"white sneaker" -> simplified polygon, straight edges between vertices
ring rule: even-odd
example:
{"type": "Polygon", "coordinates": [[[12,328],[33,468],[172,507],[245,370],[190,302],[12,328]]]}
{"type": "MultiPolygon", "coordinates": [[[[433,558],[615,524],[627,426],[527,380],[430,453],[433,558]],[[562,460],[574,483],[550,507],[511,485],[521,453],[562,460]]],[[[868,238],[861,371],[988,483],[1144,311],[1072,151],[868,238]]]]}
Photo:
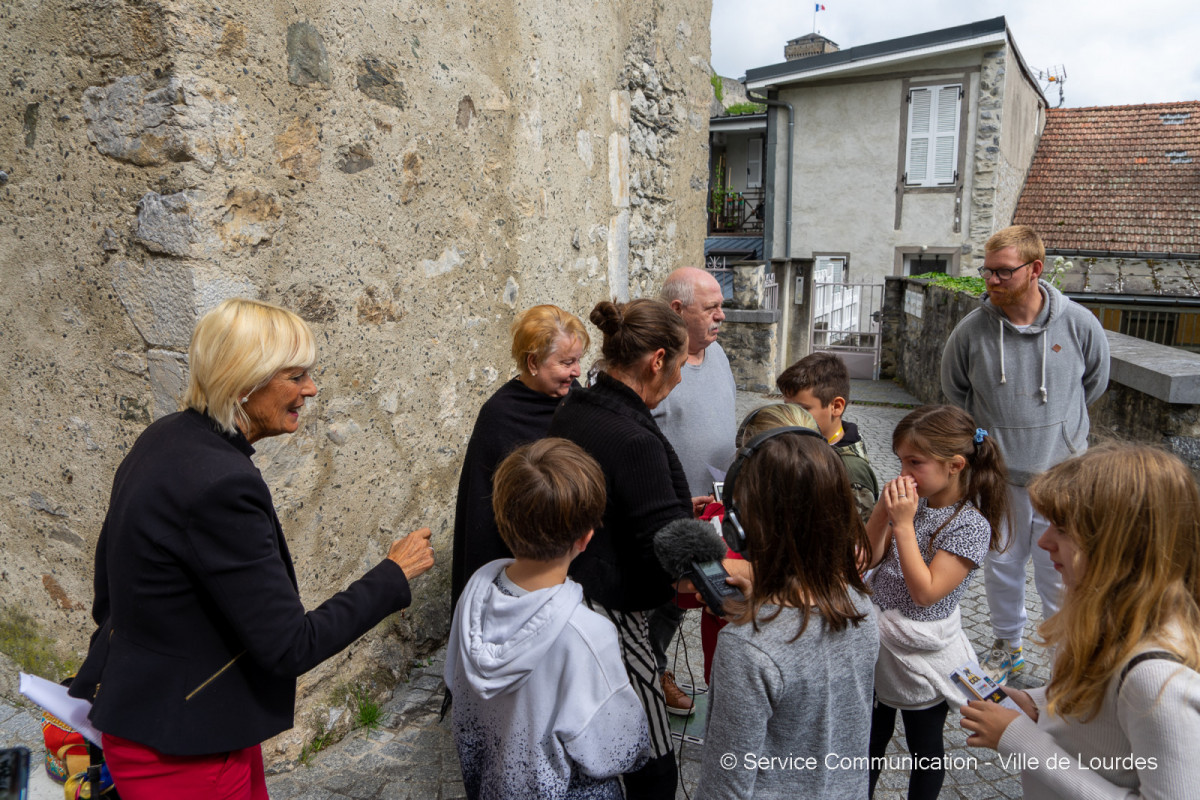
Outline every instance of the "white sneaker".
{"type": "Polygon", "coordinates": [[[1021,670],[1024,665],[1022,646],[1012,647],[1010,640],[1000,639],[995,639],[988,655],[981,664],[982,668],[997,685],[1005,685],[1013,674],[1021,670]]]}

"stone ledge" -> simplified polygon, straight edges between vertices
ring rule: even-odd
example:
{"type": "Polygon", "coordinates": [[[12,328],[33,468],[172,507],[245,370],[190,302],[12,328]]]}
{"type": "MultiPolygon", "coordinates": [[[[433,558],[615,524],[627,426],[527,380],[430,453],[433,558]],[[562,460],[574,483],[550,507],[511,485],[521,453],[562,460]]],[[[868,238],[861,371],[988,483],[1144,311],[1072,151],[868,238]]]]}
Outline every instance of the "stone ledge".
{"type": "Polygon", "coordinates": [[[767,324],[780,322],[781,316],[781,310],[745,309],[724,309],[726,322],[733,323],[752,323],[767,324]]]}
{"type": "Polygon", "coordinates": [[[1184,404],[1200,404],[1200,355],[1106,330],[1111,352],[1110,381],[1124,385],[1169,403],[1184,404]]]}

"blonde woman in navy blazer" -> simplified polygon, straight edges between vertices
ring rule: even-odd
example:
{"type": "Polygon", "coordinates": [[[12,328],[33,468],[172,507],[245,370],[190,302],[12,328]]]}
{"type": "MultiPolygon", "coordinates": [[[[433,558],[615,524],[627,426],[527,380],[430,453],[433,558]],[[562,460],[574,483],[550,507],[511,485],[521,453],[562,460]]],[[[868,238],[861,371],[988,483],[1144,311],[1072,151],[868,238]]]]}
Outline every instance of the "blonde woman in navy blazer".
{"type": "Polygon", "coordinates": [[[315,341],[306,323],[290,311],[258,301],[231,299],[206,314],[197,325],[190,347],[190,382],[183,410],[154,422],[141,435],[117,471],[96,554],[93,616],[99,627],[70,693],[93,700],[91,719],[101,731],[107,761],[123,800],[229,797],[247,800],[266,798],[260,743],[292,726],[296,677],[337,653],[391,613],[411,604],[409,582],[434,564],[428,527],[394,542],[385,560],[313,611],[306,611],[300,600],[295,573],[267,485],[250,458],[256,440],[296,431],[304,402],[318,391],[309,372],[315,361],[315,341]]]}

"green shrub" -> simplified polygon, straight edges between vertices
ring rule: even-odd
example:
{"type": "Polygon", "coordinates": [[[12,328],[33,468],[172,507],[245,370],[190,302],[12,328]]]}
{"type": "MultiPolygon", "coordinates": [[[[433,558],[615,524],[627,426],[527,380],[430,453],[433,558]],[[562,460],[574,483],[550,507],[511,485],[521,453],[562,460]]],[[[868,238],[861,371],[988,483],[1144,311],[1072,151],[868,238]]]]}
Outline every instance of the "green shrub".
{"type": "Polygon", "coordinates": [[[761,113],[765,111],[767,107],[765,104],[761,104],[750,102],[744,102],[731,105],[725,110],[731,115],[752,114],[761,113]]]}
{"type": "Polygon", "coordinates": [[[714,95],[718,101],[723,103],[723,87],[722,78],[715,73],[710,76],[710,83],[713,88],[714,95]]]}
{"type": "Polygon", "coordinates": [[[918,275],[910,276],[911,279],[928,281],[934,285],[954,291],[960,291],[976,296],[980,296],[986,292],[986,284],[983,278],[968,276],[952,276],[938,272],[931,272],[918,275]]]}

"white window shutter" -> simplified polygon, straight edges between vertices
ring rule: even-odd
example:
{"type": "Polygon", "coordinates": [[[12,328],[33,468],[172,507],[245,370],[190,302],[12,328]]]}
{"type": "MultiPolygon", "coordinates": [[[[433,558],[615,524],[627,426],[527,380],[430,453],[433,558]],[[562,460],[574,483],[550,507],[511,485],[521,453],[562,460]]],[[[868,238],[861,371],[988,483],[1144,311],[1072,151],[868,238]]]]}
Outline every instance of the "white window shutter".
{"type": "Polygon", "coordinates": [[[959,98],[960,87],[956,85],[938,87],[936,104],[937,108],[932,183],[939,185],[953,184],[956,179],[956,172],[960,105],[959,98]]]}
{"type": "Polygon", "coordinates": [[[958,137],[961,104],[959,84],[916,88],[910,91],[908,130],[908,147],[905,184],[918,186],[933,186],[954,184],[957,179],[958,137]]]}
{"type": "Polygon", "coordinates": [[[762,137],[756,137],[748,139],[747,162],[747,188],[759,188],[762,184],[762,137]]]}
{"type": "Polygon", "coordinates": [[[931,89],[925,88],[911,89],[909,98],[908,153],[905,183],[912,185],[926,185],[933,134],[931,127],[933,94],[931,89]]]}

